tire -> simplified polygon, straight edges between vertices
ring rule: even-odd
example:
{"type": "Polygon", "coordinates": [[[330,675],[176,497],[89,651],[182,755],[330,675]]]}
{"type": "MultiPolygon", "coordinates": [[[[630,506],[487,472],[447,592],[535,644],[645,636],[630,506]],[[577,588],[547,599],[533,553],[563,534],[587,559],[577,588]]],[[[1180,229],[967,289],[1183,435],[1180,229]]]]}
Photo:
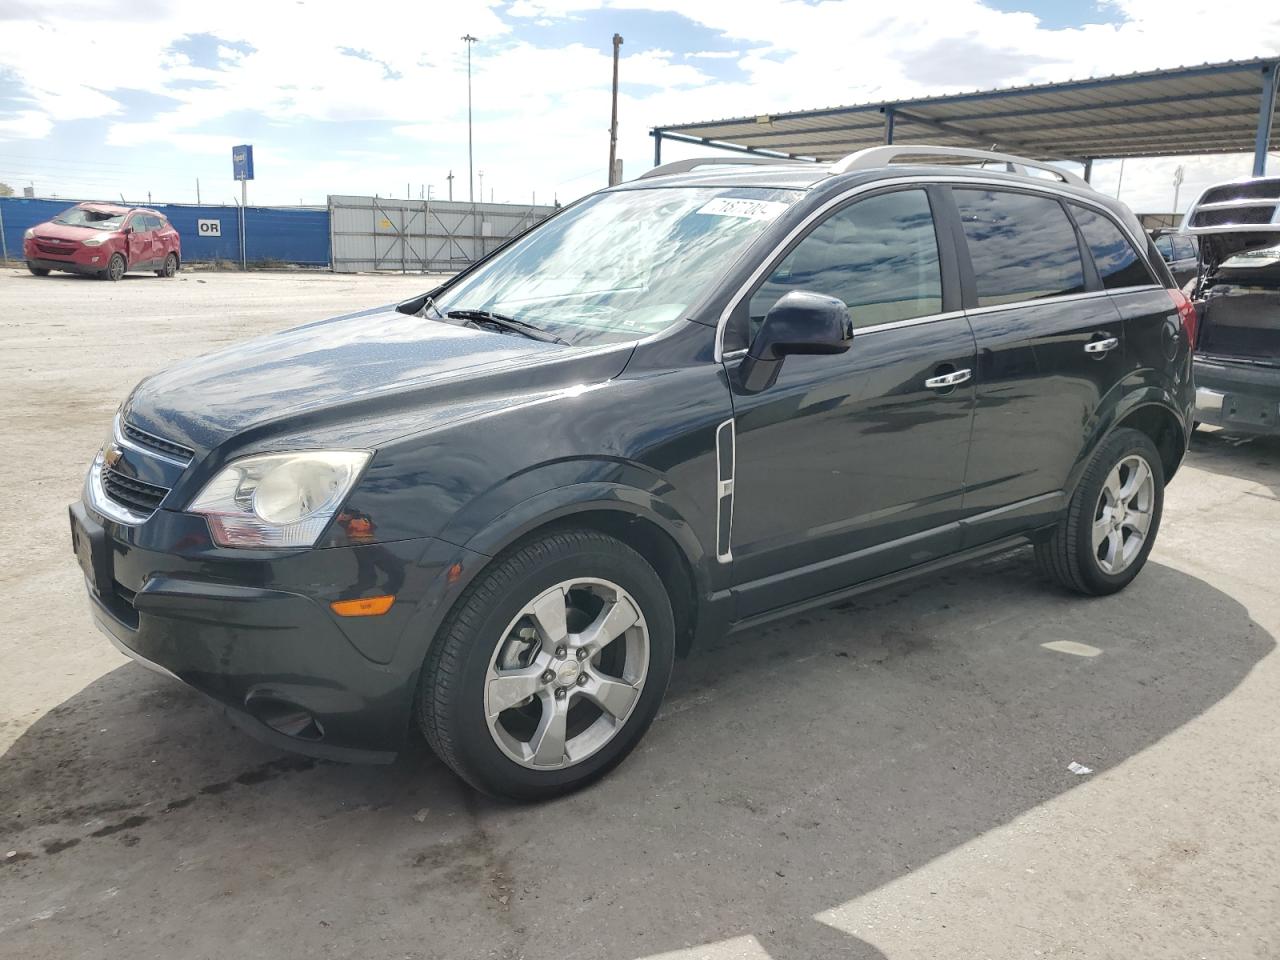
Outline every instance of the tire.
{"type": "Polygon", "coordinates": [[[1067,511],[1047,540],[1035,546],[1036,563],[1044,575],[1076,593],[1098,596],[1114,593],[1128,585],[1142,569],[1155,541],[1163,512],[1164,474],[1159,453],[1149,436],[1137,430],[1125,428],[1116,431],[1095,453],[1076,488],[1067,511]],[[1149,474],[1143,479],[1143,467],[1149,474]]]}
{"type": "Polygon", "coordinates": [[[102,279],[117,282],[122,279],[126,271],[127,267],[126,261],[123,255],[119,253],[115,253],[110,257],[107,268],[101,275],[102,279]]]}
{"type": "Polygon", "coordinates": [[[517,545],[494,560],[465,591],[440,628],[425,661],[419,683],[416,710],[421,729],[432,750],[470,785],[491,796],[524,801],[541,800],[572,792],[607,774],[635,747],[656,715],[669,680],[674,657],[674,626],[670,600],[658,575],[638,553],[619,541],[591,530],[564,530],[517,545]],[[602,642],[590,644],[594,627],[601,627],[602,642]],[[630,622],[614,639],[614,627],[630,622]],[[545,616],[529,613],[536,603],[545,616]]]}
{"type": "Polygon", "coordinates": [[[38,277],[44,277],[49,275],[51,271],[47,268],[38,267],[28,262],[27,267],[30,273],[38,277]]]}
{"type": "Polygon", "coordinates": [[[179,268],[178,257],[174,254],[170,252],[165,259],[162,268],[155,272],[158,277],[171,278],[175,276],[179,268]]]}

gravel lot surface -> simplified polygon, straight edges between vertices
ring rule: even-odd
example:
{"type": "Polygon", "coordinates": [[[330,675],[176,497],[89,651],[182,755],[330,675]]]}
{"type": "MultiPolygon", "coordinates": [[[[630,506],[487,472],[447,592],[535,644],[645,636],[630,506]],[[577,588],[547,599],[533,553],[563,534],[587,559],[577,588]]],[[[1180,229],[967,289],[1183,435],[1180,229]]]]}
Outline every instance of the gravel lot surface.
{"type": "Polygon", "coordinates": [[[420,746],[390,767],[348,767],[278,754],[237,732],[200,696],[123,659],[92,626],[68,540],[66,510],[122,396],[146,372],[245,337],[411,295],[429,285],[422,277],[184,273],[170,282],[142,275],[114,284],[0,268],[0,495],[0,605],[0,956],[19,958],[556,958],[560,960],[827,960],[831,958],[1273,958],[1280,956],[1280,486],[1280,444],[1202,432],[1169,490],[1159,543],[1144,574],[1121,596],[1084,601],[1036,581],[1026,549],[732,637],[679,663],[667,704],[639,751],[604,783],[565,801],[519,808],[477,798],[420,746]],[[1087,658],[1044,646],[1072,640],[1101,650],[1087,658]]]}

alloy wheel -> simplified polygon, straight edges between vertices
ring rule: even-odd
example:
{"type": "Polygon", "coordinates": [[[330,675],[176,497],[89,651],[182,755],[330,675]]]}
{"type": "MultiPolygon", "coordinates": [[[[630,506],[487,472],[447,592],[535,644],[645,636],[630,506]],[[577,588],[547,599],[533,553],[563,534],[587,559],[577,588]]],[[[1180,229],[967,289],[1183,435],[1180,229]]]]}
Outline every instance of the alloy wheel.
{"type": "Polygon", "coordinates": [[[1095,511],[1092,529],[1092,546],[1099,568],[1106,574],[1117,575],[1126,570],[1141,553],[1151,526],[1155,499],[1155,486],[1152,468],[1141,455],[1132,454],[1123,458],[1112,468],[1104,482],[1095,511]]]}
{"type": "Polygon", "coordinates": [[[649,631],[637,601],[619,585],[604,579],[582,578],[564,581],[540,593],[513,618],[499,640],[486,673],[483,702],[488,727],[496,745],[515,763],[536,770],[560,769],[580,763],[607,745],[624,727],[640,698],[649,667],[649,631]]]}

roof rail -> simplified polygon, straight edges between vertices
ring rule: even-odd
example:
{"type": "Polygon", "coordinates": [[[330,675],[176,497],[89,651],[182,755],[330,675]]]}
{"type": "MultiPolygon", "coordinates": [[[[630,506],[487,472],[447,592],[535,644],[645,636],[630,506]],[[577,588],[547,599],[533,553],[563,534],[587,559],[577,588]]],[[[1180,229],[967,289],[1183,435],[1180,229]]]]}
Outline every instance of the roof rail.
{"type": "Polygon", "coordinates": [[[1048,171],[1067,184],[1086,189],[1093,188],[1080,177],[1046,162],[1034,160],[1013,155],[978,149],[929,145],[894,144],[867,148],[848,155],[831,165],[832,174],[884,167],[900,156],[954,157],[1005,164],[1011,172],[1021,176],[1029,176],[1027,168],[1048,171]]]}
{"type": "Polygon", "coordinates": [[[1182,232],[1198,235],[1218,233],[1265,233],[1280,234],[1280,178],[1247,178],[1214,185],[1203,191],[1190,208],[1181,225],[1182,232]]]}
{"type": "Polygon", "coordinates": [[[679,160],[660,165],[644,172],[637,179],[641,180],[649,178],[687,172],[703,166],[736,165],[765,165],[802,163],[811,166],[810,161],[803,161],[780,157],[756,156],[744,156],[740,157],[707,157],[679,160]]]}

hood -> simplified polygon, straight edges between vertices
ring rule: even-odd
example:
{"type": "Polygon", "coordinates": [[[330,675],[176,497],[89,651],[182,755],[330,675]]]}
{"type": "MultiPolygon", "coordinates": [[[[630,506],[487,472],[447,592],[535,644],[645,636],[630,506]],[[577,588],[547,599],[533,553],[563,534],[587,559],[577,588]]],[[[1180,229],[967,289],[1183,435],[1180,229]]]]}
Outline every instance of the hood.
{"type": "Polygon", "coordinates": [[[440,412],[427,417],[423,407],[457,406],[456,417],[478,397],[510,402],[523,394],[579,383],[597,382],[618,375],[631,348],[588,349],[536,341],[519,336],[463,327],[385,309],[311,324],[257,339],[175,365],[141,382],[124,405],[124,421],[166,439],[206,452],[233,436],[254,432],[258,436],[323,432],[328,425],[363,420],[359,435],[367,444],[442,420],[440,412]]]}
{"type": "Polygon", "coordinates": [[[96,229],[91,227],[66,225],[48,221],[35,226],[34,231],[36,237],[82,242],[87,239],[94,237],[105,237],[117,231],[96,229]]]}

